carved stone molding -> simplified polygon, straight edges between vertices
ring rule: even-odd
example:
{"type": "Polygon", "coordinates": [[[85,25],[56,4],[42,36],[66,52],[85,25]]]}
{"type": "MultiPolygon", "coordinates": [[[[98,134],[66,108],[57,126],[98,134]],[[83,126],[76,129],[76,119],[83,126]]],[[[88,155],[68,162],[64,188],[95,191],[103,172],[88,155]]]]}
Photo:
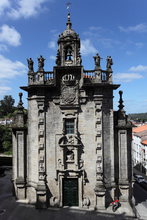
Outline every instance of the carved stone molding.
{"type": "Polygon", "coordinates": [[[46,179],[45,170],[45,147],[44,143],[45,143],[44,137],[45,131],[45,123],[44,125],[45,118],[45,114],[44,99],[39,99],[41,100],[37,100],[38,108],[38,143],[39,141],[38,146],[39,144],[38,151],[38,175],[39,177],[38,181],[45,184],[45,177],[46,179]]]}
{"type": "Polygon", "coordinates": [[[79,147],[77,146],[82,146],[82,144],[80,138],[76,135],[70,134],[68,135],[64,135],[60,138],[58,144],[59,142],[60,147],[68,146],[79,147]]]}
{"type": "Polygon", "coordinates": [[[95,137],[96,143],[96,152],[97,156],[96,165],[96,184],[95,191],[96,195],[97,195],[99,191],[99,187],[100,185],[103,186],[103,157],[102,140],[102,101],[98,100],[98,97],[95,101],[95,123],[96,139],[95,137]]]}

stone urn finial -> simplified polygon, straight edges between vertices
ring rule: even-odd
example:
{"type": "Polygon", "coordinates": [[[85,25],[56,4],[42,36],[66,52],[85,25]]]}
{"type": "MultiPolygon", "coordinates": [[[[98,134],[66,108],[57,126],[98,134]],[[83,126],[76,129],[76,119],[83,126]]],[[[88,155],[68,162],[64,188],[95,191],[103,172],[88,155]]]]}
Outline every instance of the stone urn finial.
{"type": "Polygon", "coordinates": [[[119,106],[119,111],[123,111],[124,105],[123,106],[123,101],[122,97],[123,91],[120,90],[119,93],[120,97],[119,102],[118,108],[119,106]]]}

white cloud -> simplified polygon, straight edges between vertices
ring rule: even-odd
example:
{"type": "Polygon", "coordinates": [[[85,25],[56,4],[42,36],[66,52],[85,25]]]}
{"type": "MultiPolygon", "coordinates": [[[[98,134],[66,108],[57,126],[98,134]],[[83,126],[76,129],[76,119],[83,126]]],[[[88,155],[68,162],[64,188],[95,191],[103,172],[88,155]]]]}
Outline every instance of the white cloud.
{"type": "Polygon", "coordinates": [[[56,47],[56,42],[55,41],[51,41],[48,43],[48,47],[51,49],[55,49],[56,47]]]}
{"type": "Polygon", "coordinates": [[[56,60],[56,56],[52,55],[49,57],[50,59],[55,61],[56,60]]]}
{"type": "Polygon", "coordinates": [[[8,0],[0,0],[0,15],[4,15],[3,14],[7,8],[8,9],[10,6],[10,1],[8,0]]]}
{"type": "Polygon", "coordinates": [[[12,8],[8,13],[8,15],[14,19],[18,19],[22,17],[24,18],[28,18],[34,16],[35,16],[39,13],[43,11],[45,9],[44,4],[45,2],[52,1],[50,0],[30,0],[32,1],[28,0],[17,0],[16,3],[16,4],[15,8],[12,8]]]}
{"type": "Polygon", "coordinates": [[[132,51],[126,51],[126,55],[130,56],[134,54],[133,53],[132,51]]]}
{"type": "Polygon", "coordinates": [[[142,33],[147,32],[147,25],[145,24],[139,24],[135,26],[130,26],[125,28],[121,26],[119,26],[119,30],[123,32],[135,32],[142,33]]]}
{"type": "Polygon", "coordinates": [[[96,26],[92,26],[90,27],[89,28],[90,31],[95,31],[93,32],[97,31],[101,31],[101,32],[105,30],[101,27],[96,26]]]}
{"type": "Polygon", "coordinates": [[[88,37],[91,38],[100,38],[106,31],[107,33],[107,30],[99,26],[91,26],[88,28],[89,29],[84,32],[83,31],[83,35],[88,37]]]}
{"type": "Polygon", "coordinates": [[[0,96],[4,95],[12,89],[9,87],[4,86],[0,86],[0,96]]]}
{"type": "Polygon", "coordinates": [[[87,40],[81,40],[81,53],[84,57],[85,54],[85,56],[90,54],[94,54],[98,52],[97,51],[95,47],[93,45],[90,39],[85,39],[87,40]]]}
{"type": "Polygon", "coordinates": [[[114,74],[114,81],[125,82],[130,82],[134,80],[143,78],[143,76],[141,74],[137,73],[116,73],[118,74],[114,74]]]}
{"type": "Polygon", "coordinates": [[[114,47],[119,46],[121,45],[122,47],[122,43],[119,41],[114,39],[108,38],[101,38],[100,37],[99,42],[101,42],[102,45],[106,48],[110,48],[114,47]]]}
{"type": "Polygon", "coordinates": [[[0,79],[9,79],[14,77],[20,75],[24,74],[26,71],[26,66],[22,63],[20,61],[16,61],[14,62],[9,59],[5,58],[4,56],[0,55],[0,79]]]}
{"type": "Polygon", "coordinates": [[[139,65],[137,66],[133,66],[129,69],[130,71],[139,72],[143,72],[147,71],[147,66],[139,65]]]}
{"type": "Polygon", "coordinates": [[[12,46],[18,46],[22,43],[20,43],[21,37],[20,33],[13,27],[9,27],[9,26],[5,24],[6,25],[1,26],[0,29],[0,42],[5,43],[12,46]]]}
{"type": "Polygon", "coordinates": [[[144,43],[140,42],[136,42],[135,45],[136,47],[141,48],[144,46],[144,43]]]}

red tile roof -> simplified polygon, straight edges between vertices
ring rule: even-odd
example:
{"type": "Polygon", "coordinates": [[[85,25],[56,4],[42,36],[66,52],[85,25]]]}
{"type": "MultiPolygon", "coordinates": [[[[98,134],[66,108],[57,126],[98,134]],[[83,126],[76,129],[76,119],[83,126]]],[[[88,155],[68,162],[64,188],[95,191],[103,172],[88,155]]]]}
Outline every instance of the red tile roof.
{"type": "Polygon", "coordinates": [[[137,127],[134,127],[133,129],[133,133],[141,132],[147,130],[147,124],[137,127]]]}
{"type": "Polygon", "coordinates": [[[142,144],[147,145],[147,140],[145,140],[141,142],[142,144]]]}

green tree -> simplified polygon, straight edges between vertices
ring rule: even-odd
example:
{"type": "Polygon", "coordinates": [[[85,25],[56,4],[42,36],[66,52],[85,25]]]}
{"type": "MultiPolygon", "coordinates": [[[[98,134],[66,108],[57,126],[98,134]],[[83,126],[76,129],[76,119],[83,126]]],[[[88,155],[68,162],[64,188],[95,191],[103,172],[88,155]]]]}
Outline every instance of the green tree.
{"type": "Polygon", "coordinates": [[[4,130],[4,126],[0,125],[0,152],[3,152],[3,140],[4,130]]]}
{"type": "Polygon", "coordinates": [[[15,101],[12,97],[11,95],[7,95],[3,97],[5,98],[4,99],[0,101],[0,117],[6,116],[11,113],[13,113],[15,109],[14,105],[15,101]]]}
{"type": "Polygon", "coordinates": [[[3,137],[3,142],[2,143],[4,152],[9,151],[12,149],[12,138],[11,129],[5,126],[5,129],[3,137]]]}
{"type": "Polygon", "coordinates": [[[0,152],[10,152],[11,154],[12,150],[12,138],[11,129],[7,126],[0,126],[0,152]]]}

